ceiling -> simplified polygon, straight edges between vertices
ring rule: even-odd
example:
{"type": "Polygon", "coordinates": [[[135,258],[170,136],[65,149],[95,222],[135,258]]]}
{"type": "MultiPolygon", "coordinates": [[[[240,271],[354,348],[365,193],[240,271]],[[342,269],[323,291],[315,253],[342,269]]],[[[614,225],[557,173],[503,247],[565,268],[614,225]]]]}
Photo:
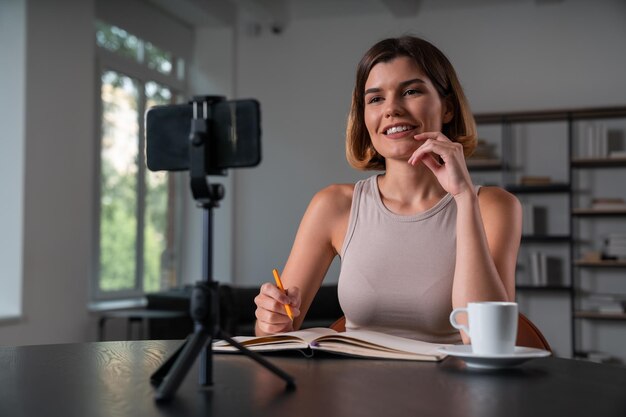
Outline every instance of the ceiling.
{"type": "Polygon", "coordinates": [[[493,4],[531,2],[539,5],[547,3],[557,3],[565,0],[145,0],[156,6],[186,23],[193,26],[225,26],[234,24],[237,10],[243,10],[260,22],[285,24],[291,19],[304,19],[349,16],[387,13],[396,17],[409,17],[418,15],[422,11],[428,9],[444,9],[475,8],[493,4]]]}

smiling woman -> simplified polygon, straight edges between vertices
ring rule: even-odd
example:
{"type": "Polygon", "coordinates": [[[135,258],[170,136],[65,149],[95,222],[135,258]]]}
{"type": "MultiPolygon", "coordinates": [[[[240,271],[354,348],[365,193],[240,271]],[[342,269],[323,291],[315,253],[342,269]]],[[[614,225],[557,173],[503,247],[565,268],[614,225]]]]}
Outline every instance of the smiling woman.
{"type": "Polygon", "coordinates": [[[453,115],[451,104],[445,98],[441,99],[433,84],[418,66],[409,57],[399,57],[387,62],[382,62],[371,70],[365,86],[365,104],[364,119],[373,147],[387,161],[400,158],[404,163],[422,143],[415,140],[414,136],[421,132],[439,131],[442,125],[449,122],[453,115]]]}
{"type": "Polygon", "coordinates": [[[269,283],[263,285],[256,299],[257,335],[298,330],[334,256],[341,255],[341,267],[338,286],[340,304],[345,314],[347,330],[365,329],[436,343],[467,343],[468,339],[450,325],[448,318],[453,308],[464,307],[471,301],[493,300],[514,301],[514,275],[521,230],[521,211],[516,197],[497,187],[474,187],[465,162],[475,147],[475,123],[453,67],[441,51],[421,38],[407,37],[381,40],[368,50],[358,65],[346,138],[346,156],[352,167],[364,170],[385,170],[382,174],[351,184],[330,185],[314,196],[303,218],[282,276],[286,292],[269,283]],[[287,304],[292,308],[293,320],[284,312],[287,304]]]}
{"type": "Polygon", "coordinates": [[[446,109],[452,113],[452,118],[442,125],[442,134],[463,145],[466,158],[472,153],[476,145],[476,126],[469,105],[454,69],[445,56],[433,45],[419,38],[413,37],[405,37],[397,39],[388,39],[380,42],[370,49],[361,61],[357,69],[356,82],[352,98],[352,103],[347,132],[347,157],[350,164],[357,169],[384,169],[385,160],[377,155],[365,131],[365,109],[371,100],[377,102],[382,99],[373,93],[379,92],[380,87],[366,82],[374,83],[374,77],[380,77],[379,72],[383,72],[385,65],[371,73],[376,64],[390,64],[390,60],[400,61],[409,78],[397,81],[401,93],[408,98],[413,95],[421,95],[427,92],[430,98],[445,102],[446,109]]]}

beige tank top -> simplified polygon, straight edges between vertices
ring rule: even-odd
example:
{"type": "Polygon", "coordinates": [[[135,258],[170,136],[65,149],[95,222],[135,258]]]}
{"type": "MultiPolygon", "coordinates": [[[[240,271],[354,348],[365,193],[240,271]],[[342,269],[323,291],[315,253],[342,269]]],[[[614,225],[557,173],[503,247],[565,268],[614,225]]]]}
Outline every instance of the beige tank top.
{"type": "Polygon", "coordinates": [[[341,266],[338,288],[339,301],[346,318],[347,330],[368,329],[408,338],[437,343],[461,343],[460,333],[450,325],[449,318],[452,308],[452,287],[455,268],[456,248],[456,205],[452,196],[448,194],[429,210],[413,215],[398,215],[387,209],[382,202],[377,183],[377,174],[355,184],[348,228],[341,252],[341,266]]]}

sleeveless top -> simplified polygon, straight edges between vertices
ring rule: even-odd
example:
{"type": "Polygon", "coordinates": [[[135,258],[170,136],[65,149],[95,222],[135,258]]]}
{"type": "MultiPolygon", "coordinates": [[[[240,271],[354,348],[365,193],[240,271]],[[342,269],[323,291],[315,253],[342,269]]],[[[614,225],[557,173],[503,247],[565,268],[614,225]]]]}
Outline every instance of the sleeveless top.
{"type": "Polygon", "coordinates": [[[457,207],[452,196],[448,193],[432,208],[414,215],[397,215],[384,206],[379,192],[376,175],[355,184],[348,228],[341,251],[341,266],[338,284],[338,294],[341,307],[346,316],[346,330],[367,329],[403,337],[437,343],[462,343],[460,333],[449,324],[449,316],[452,310],[452,287],[455,269],[456,249],[456,219],[457,207]]]}

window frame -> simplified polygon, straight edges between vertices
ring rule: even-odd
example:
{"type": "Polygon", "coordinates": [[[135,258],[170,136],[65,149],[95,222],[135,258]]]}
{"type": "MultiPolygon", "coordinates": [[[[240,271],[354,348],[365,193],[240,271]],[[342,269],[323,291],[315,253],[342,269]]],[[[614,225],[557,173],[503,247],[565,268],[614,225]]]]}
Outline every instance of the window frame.
{"type": "MultiPolygon", "coordinates": [[[[94,168],[96,172],[94,179],[94,220],[93,240],[94,258],[90,283],[90,297],[94,302],[142,297],[145,293],[143,280],[144,268],[144,248],[146,192],[146,174],[147,168],[145,163],[139,163],[137,169],[137,234],[135,248],[135,261],[137,266],[135,270],[134,285],[132,289],[112,291],[101,291],[100,286],[100,253],[101,203],[102,191],[101,187],[102,169],[102,123],[103,119],[102,90],[102,74],[107,71],[113,71],[133,79],[144,89],[139,96],[139,114],[138,127],[140,158],[145,158],[145,121],[146,101],[145,87],[148,82],[154,82],[171,90],[173,103],[186,95],[188,74],[188,66],[186,61],[182,78],[178,78],[179,57],[170,51],[165,51],[172,54],[172,70],[169,74],[165,74],[155,69],[150,69],[145,62],[141,62],[106,49],[96,44],[95,69],[95,123],[94,129],[95,143],[94,168]]],[[[181,194],[176,189],[172,198],[181,199],[181,194]]],[[[97,28],[94,27],[94,43],[97,28]]],[[[174,223],[180,223],[175,218],[174,223]]],[[[177,205],[181,206],[179,201],[177,205]]]]}

